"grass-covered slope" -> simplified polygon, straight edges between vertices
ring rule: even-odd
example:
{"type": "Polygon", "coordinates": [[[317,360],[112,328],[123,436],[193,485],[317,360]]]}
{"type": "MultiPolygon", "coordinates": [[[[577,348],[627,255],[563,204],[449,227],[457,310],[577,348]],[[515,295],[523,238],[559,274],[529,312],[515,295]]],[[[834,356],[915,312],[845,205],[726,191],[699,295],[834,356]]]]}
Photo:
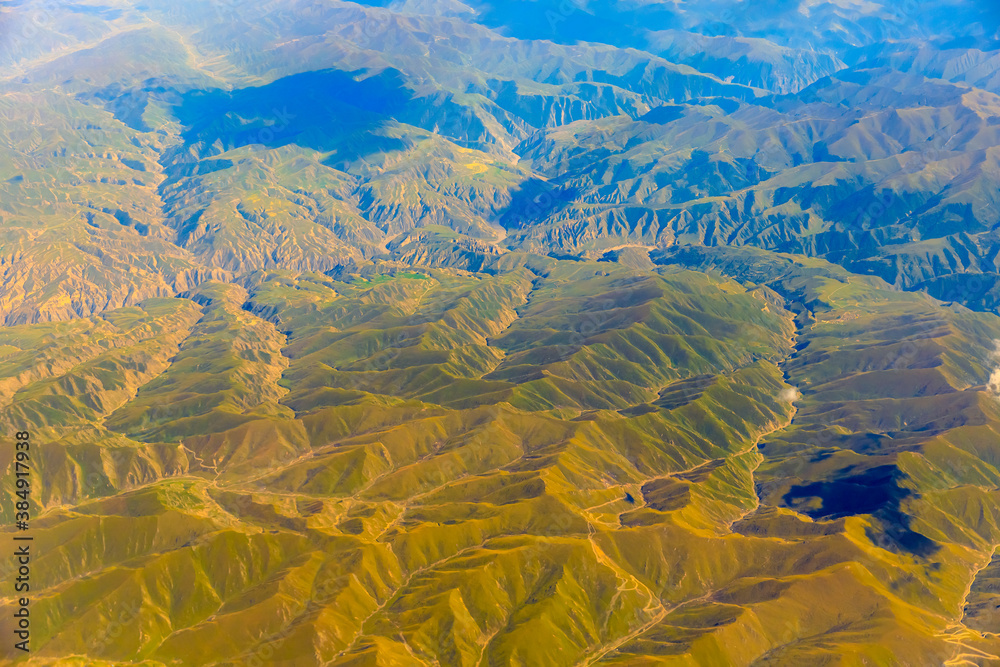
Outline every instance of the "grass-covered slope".
{"type": "MultiPolygon", "coordinates": [[[[985,665],[1000,663],[997,606],[1000,464],[999,317],[985,312],[999,303],[997,20],[984,2],[792,2],[641,2],[319,1],[178,0],[168,3],[21,0],[0,4],[0,417],[33,435],[32,664],[47,665],[985,665]]],[[[13,499],[13,442],[0,441],[0,496],[13,499]]],[[[7,587],[0,594],[0,635],[17,604],[7,587]]],[[[12,538],[12,502],[1,502],[0,533],[12,538]]]]}
{"type": "Polygon", "coordinates": [[[443,0],[393,3],[302,0],[260,3],[226,0],[157,4],[29,1],[6,4],[0,14],[0,118],[0,316],[6,324],[63,320],[187,291],[207,280],[240,281],[256,270],[328,271],[377,257],[418,264],[482,268],[479,258],[402,243],[437,227],[468,237],[466,245],[596,259],[623,246],[748,245],[817,257],[949,300],[959,292],[970,307],[991,308],[1000,300],[995,222],[998,142],[995,17],[977,3],[935,0],[914,11],[887,3],[787,3],[749,14],[740,2],[523,2],[492,4],[443,0]]]}
{"type": "Polygon", "coordinates": [[[340,275],[263,271],[243,285],[208,283],[178,299],[159,299],[71,323],[19,326],[4,333],[4,412],[33,427],[38,476],[46,488],[33,528],[39,555],[33,568],[33,664],[194,664],[433,664],[838,664],[843,660],[884,664],[988,663],[1000,648],[986,610],[997,530],[998,399],[987,388],[1000,319],[896,291],[828,264],[775,255],[703,252],[646,270],[614,262],[578,262],[505,254],[486,272],[384,267],[340,275]]]}

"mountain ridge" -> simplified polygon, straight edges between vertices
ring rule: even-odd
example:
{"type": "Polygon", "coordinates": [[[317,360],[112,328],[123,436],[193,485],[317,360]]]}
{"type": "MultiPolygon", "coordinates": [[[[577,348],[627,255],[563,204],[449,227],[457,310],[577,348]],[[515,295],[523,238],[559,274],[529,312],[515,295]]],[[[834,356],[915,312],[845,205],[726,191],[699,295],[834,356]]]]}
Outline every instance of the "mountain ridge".
{"type": "MultiPolygon", "coordinates": [[[[983,2],[787,1],[764,6],[733,1],[458,2],[454,0],[133,3],[124,0],[0,1],[0,400],[6,421],[32,433],[32,655],[2,658],[36,665],[715,665],[994,664],[1000,660],[994,593],[1000,535],[1000,464],[998,203],[1000,124],[998,14],[983,2]]],[[[0,629],[10,629],[17,598],[0,591],[0,629]]],[[[13,536],[15,504],[0,502],[1,534],[13,536]]],[[[1,440],[2,468],[15,466],[14,442],[1,440]]],[[[14,474],[0,478],[3,497],[17,498],[14,474]]]]}

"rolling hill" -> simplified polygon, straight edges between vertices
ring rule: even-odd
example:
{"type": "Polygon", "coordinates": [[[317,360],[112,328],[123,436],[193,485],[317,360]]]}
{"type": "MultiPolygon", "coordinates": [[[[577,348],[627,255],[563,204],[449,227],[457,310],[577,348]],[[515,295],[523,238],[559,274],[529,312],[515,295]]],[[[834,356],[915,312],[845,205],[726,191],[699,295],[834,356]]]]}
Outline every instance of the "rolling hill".
{"type": "MultiPolygon", "coordinates": [[[[33,451],[31,654],[0,645],[4,662],[38,665],[988,665],[1000,662],[996,580],[1000,571],[1000,235],[999,15],[983,2],[788,1],[752,7],[742,2],[404,0],[360,3],[329,0],[171,2],[6,0],[0,4],[0,406],[10,431],[30,430],[33,451]]],[[[0,441],[0,534],[15,535],[15,443],[0,441]]],[[[17,600],[12,560],[0,562],[0,634],[10,636],[17,600]]]]}

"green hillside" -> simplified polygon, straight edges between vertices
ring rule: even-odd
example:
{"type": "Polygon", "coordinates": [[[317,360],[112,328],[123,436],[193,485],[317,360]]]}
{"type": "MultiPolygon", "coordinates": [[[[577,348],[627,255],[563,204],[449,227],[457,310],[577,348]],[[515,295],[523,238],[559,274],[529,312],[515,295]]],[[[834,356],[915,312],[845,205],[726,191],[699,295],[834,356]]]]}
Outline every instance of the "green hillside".
{"type": "Polygon", "coordinates": [[[31,653],[13,647],[16,561],[0,560],[0,663],[100,666],[618,666],[1000,665],[1000,216],[1000,14],[984,2],[808,2],[546,0],[250,1],[12,0],[0,3],[0,412],[10,435],[0,439],[0,540],[18,537],[15,432],[31,431],[31,653]]]}
{"type": "Polygon", "coordinates": [[[491,272],[381,270],[339,278],[277,271],[258,273],[247,287],[212,282],[181,298],[157,299],[68,325],[21,325],[4,333],[7,419],[38,423],[36,459],[45,490],[36,539],[33,664],[60,664],[69,655],[89,664],[234,664],[273,652],[275,664],[639,664],[796,664],[853,652],[859,659],[921,662],[998,649],[971,608],[1000,534],[997,527],[997,402],[986,386],[995,361],[986,342],[1000,336],[1000,319],[903,293],[821,262],[784,257],[752,282],[736,275],[759,256],[708,252],[654,269],[509,255],[491,272]],[[106,632],[121,610],[132,610],[113,633],[106,632]]]}

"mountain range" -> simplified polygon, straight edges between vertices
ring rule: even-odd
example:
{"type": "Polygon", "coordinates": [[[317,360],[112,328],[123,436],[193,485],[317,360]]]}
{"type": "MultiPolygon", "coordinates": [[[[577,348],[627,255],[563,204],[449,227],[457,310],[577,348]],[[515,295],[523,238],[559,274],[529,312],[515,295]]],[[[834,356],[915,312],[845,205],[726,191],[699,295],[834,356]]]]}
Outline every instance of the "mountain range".
{"type": "MultiPolygon", "coordinates": [[[[3,0],[0,13],[0,410],[11,432],[29,430],[33,444],[31,654],[0,648],[5,660],[42,665],[987,665],[1000,663],[1000,27],[1000,9],[979,0],[784,0],[765,4],[733,0],[273,1],[3,0]]],[[[14,441],[0,442],[3,540],[15,533],[14,441]]],[[[10,635],[16,599],[10,564],[0,566],[0,637],[10,635]]]]}

